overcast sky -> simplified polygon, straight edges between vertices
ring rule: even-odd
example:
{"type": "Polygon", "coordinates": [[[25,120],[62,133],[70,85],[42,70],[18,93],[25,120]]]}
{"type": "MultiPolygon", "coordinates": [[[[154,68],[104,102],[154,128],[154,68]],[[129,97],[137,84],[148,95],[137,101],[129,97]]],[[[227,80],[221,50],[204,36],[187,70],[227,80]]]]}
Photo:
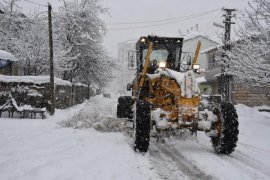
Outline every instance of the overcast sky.
{"type": "MultiPolygon", "coordinates": [[[[179,29],[185,35],[188,29],[196,24],[199,24],[199,31],[217,41],[217,37],[215,32],[218,28],[212,26],[213,21],[218,22],[222,22],[222,12],[221,10],[206,14],[190,18],[165,21],[159,21],[161,20],[181,17],[200,13],[210,11],[224,7],[229,8],[235,8],[239,10],[243,10],[248,6],[247,3],[251,0],[102,0],[103,7],[109,8],[110,15],[102,16],[107,25],[108,31],[103,43],[112,57],[117,57],[117,44],[121,42],[133,39],[138,39],[140,36],[152,34],[166,36],[179,36],[179,29]],[[143,21],[157,21],[157,22],[138,24],[129,24],[113,25],[113,23],[133,22],[140,22],[143,21]],[[113,30],[111,29],[127,28],[131,27],[138,29],[133,29],[113,30]],[[136,27],[149,26],[154,25],[153,27],[141,28],[136,27]],[[158,24],[163,24],[165,25],[155,26],[158,24]]],[[[35,8],[41,11],[46,10],[44,7],[29,3],[23,0],[18,3],[23,9],[24,12],[33,12],[35,8]]],[[[62,0],[49,0],[52,4],[55,10],[62,4],[62,0]]],[[[32,0],[30,1],[42,4],[47,4],[48,0],[32,0]]]]}

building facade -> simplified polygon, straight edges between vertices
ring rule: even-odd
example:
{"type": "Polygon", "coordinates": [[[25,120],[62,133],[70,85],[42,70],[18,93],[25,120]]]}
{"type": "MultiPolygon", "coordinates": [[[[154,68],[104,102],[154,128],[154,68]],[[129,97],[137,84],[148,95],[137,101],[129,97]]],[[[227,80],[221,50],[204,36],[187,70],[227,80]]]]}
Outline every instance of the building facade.
{"type": "Polygon", "coordinates": [[[138,41],[134,40],[130,40],[118,44],[118,57],[117,61],[120,67],[120,71],[118,76],[118,80],[117,84],[119,85],[119,92],[124,94],[128,93],[127,90],[127,84],[132,82],[135,77],[136,71],[136,61],[131,62],[131,61],[129,58],[129,54],[133,54],[135,60],[136,42],[138,41]],[[129,63],[133,63],[133,67],[131,64],[129,63]]]}
{"type": "Polygon", "coordinates": [[[15,56],[8,52],[3,50],[0,50],[0,74],[4,75],[15,76],[19,75],[23,75],[23,71],[19,68],[19,62],[15,57],[15,56]]]}
{"type": "MultiPolygon", "coordinates": [[[[251,107],[256,106],[260,106],[265,105],[270,106],[270,87],[247,87],[242,85],[238,83],[233,79],[231,82],[231,87],[232,95],[231,99],[233,104],[244,104],[251,107]]],[[[220,62],[216,60],[216,56],[220,56],[220,54],[218,54],[218,48],[211,48],[202,52],[206,56],[208,63],[208,67],[206,72],[205,77],[207,81],[206,84],[210,85],[212,94],[220,94],[221,92],[221,82],[219,78],[219,74],[221,73],[221,62],[220,62]]]]}

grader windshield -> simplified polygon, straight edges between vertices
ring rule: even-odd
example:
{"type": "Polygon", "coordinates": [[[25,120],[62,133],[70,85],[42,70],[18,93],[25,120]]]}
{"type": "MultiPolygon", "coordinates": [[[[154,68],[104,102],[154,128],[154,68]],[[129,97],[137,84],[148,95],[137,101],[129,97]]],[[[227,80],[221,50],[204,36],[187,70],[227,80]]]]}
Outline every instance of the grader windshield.
{"type": "MultiPolygon", "coordinates": [[[[180,67],[180,60],[181,58],[183,38],[171,38],[155,37],[150,36],[146,37],[141,37],[136,46],[137,52],[137,59],[138,71],[140,72],[142,71],[146,56],[147,53],[149,40],[152,41],[153,45],[152,50],[149,61],[148,66],[149,67],[157,66],[161,63],[162,63],[168,68],[172,69],[176,71],[179,71],[180,67]]],[[[151,70],[151,68],[148,69],[151,70]]]]}

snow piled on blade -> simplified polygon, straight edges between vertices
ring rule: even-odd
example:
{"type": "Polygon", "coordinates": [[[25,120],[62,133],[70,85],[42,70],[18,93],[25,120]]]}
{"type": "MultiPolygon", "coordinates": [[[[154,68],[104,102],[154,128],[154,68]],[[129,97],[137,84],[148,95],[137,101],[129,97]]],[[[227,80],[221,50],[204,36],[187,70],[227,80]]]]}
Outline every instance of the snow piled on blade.
{"type": "Polygon", "coordinates": [[[159,78],[161,75],[169,77],[175,80],[180,86],[181,90],[181,94],[182,96],[187,98],[191,98],[194,96],[198,96],[200,92],[197,81],[194,74],[193,70],[192,70],[185,72],[178,72],[167,68],[163,69],[161,68],[157,68],[159,69],[155,72],[158,74],[151,75],[147,74],[148,78],[152,79],[157,78],[159,78]]]}
{"type": "Polygon", "coordinates": [[[112,99],[106,98],[101,95],[99,95],[92,98],[84,103],[84,107],[76,114],[68,120],[59,122],[60,125],[64,127],[71,127],[76,129],[85,128],[93,128],[100,131],[113,132],[126,132],[130,129],[127,125],[128,121],[125,119],[117,119],[116,117],[117,99],[112,99]]]}

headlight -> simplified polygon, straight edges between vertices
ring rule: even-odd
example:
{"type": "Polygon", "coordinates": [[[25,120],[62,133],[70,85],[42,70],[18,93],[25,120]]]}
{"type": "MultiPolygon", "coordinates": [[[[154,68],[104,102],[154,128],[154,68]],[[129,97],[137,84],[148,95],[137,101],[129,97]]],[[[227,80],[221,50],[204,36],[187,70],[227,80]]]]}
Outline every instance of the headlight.
{"type": "Polygon", "coordinates": [[[142,38],[141,41],[142,42],[144,43],[146,41],[145,38],[142,38]]]}
{"type": "Polygon", "coordinates": [[[194,64],[193,67],[194,70],[199,70],[200,69],[200,65],[198,64],[194,64]]]}
{"type": "Polygon", "coordinates": [[[159,65],[160,68],[165,68],[166,67],[166,63],[164,62],[160,62],[159,65]]]}

